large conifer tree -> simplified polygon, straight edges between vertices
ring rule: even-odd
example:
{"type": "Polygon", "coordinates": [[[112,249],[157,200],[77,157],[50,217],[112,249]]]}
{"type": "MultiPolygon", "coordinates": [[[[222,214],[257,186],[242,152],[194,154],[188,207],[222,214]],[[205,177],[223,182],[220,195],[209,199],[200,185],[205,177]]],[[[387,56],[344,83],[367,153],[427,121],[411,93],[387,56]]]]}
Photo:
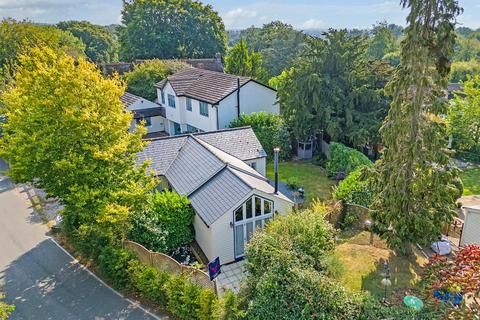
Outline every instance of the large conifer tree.
{"type": "Polygon", "coordinates": [[[445,150],[447,146],[445,124],[441,116],[446,114],[447,101],[445,92],[450,66],[449,58],[453,52],[455,40],[454,29],[456,17],[461,11],[456,0],[402,0],[402,5],[411,9],[407,19],[408,24],[401,46],[401,63],[387,89],[393,98],[389,113],[381,129],[382,140],[386,148],[382,158],[376,165],[378,192],[374,200],[372,214],[379,232],[391,247],[407,251],[410,243],[427,244],[440,235],[442,224],[450,222],[455,214],[455,203],[460,194],[457,182],[457,170],[449,165],[449,156],[445,150]]]}

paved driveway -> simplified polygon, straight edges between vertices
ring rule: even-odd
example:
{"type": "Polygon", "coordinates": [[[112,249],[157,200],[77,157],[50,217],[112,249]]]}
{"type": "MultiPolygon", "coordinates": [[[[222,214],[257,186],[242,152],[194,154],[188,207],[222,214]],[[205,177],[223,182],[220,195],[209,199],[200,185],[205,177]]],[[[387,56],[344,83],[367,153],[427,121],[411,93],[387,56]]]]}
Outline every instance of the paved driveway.
{"type": "MultiPolygon", "coordinates": [[[[60,247],[46,234],[48,230],[33,213],[29,205],[25,194],[20,188],[16,188],[9,179],[0,174],[0,290],[7,294],[6,302],[17,305],[11,319],[58,319],[62,320],[79,319],[161,319],[125,298],[105,285],[85,269],[60,247]]],[[[0,170],[4,165],[0,163],[0,170]]]]}

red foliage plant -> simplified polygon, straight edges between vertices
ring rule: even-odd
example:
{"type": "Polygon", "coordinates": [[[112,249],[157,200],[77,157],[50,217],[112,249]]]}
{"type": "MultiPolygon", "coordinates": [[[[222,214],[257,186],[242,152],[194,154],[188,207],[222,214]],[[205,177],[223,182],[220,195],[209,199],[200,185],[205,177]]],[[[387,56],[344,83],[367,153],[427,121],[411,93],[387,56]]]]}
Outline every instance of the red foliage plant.
{"type": "Polygon", "coordinates": [[[445,290],[451,292],[458,292],[464,294],[476,294],[480,293],[480,245],[467,245],[461,248],[454,260],[447,259],[445,256],[434,255],[427,264],[424,279],[428,282],[430,290],[445,290]]]}

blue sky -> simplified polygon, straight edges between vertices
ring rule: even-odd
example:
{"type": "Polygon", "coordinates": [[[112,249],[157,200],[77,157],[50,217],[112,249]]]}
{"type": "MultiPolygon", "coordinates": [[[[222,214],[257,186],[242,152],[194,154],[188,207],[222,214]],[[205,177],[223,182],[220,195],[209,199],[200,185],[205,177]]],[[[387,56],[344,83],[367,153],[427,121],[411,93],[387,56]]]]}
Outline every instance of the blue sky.
{"type": "MultiPolygon", "coordinates": [[[[268,0],[203,0],[202,2],[210,4],[222,17],[228,29],[244,28],[253,25],[259,25],[275,20],[280,20],[288,23],[299,29],[322,28],[332,27],[337,28],[367,28],[378,21],[385,21],[403,25],[405,20],[406,10],[401,10],[399,4],[400,0],[268,0]]],[[[0,17],[12,17],[18,19],[29,19],[36,22],[55,23],[62,20],[88,20],[94,23],[102,24],[119,23],[122,4],[122,0],[0,0],[0,17]]],[[[464,14],[458,19],[463,25],[475,28],[480,28],[480,0],[459,0],[460,4],[464,9],[464,14]]]]}

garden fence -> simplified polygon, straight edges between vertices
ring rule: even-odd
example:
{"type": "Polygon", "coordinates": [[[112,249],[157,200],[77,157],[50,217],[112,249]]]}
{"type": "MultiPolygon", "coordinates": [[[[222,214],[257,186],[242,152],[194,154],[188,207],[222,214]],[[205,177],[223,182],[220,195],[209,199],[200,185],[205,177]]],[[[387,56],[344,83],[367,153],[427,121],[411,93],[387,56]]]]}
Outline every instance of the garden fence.
{"type": "Polygon", "coordinates": [[[179,275],[185,275],[193,283],[205,289],[213,289],[215,293],[215,283],[211,281],[208,274],[201,270],[188,266],[183,265],[179,263],[171,257],[165,254],[151,251],[140,244],[132,241],[124,241],[124,247],[133,251],[141,262],[149,266],[153,267],[162,272],[179,275]]]}

